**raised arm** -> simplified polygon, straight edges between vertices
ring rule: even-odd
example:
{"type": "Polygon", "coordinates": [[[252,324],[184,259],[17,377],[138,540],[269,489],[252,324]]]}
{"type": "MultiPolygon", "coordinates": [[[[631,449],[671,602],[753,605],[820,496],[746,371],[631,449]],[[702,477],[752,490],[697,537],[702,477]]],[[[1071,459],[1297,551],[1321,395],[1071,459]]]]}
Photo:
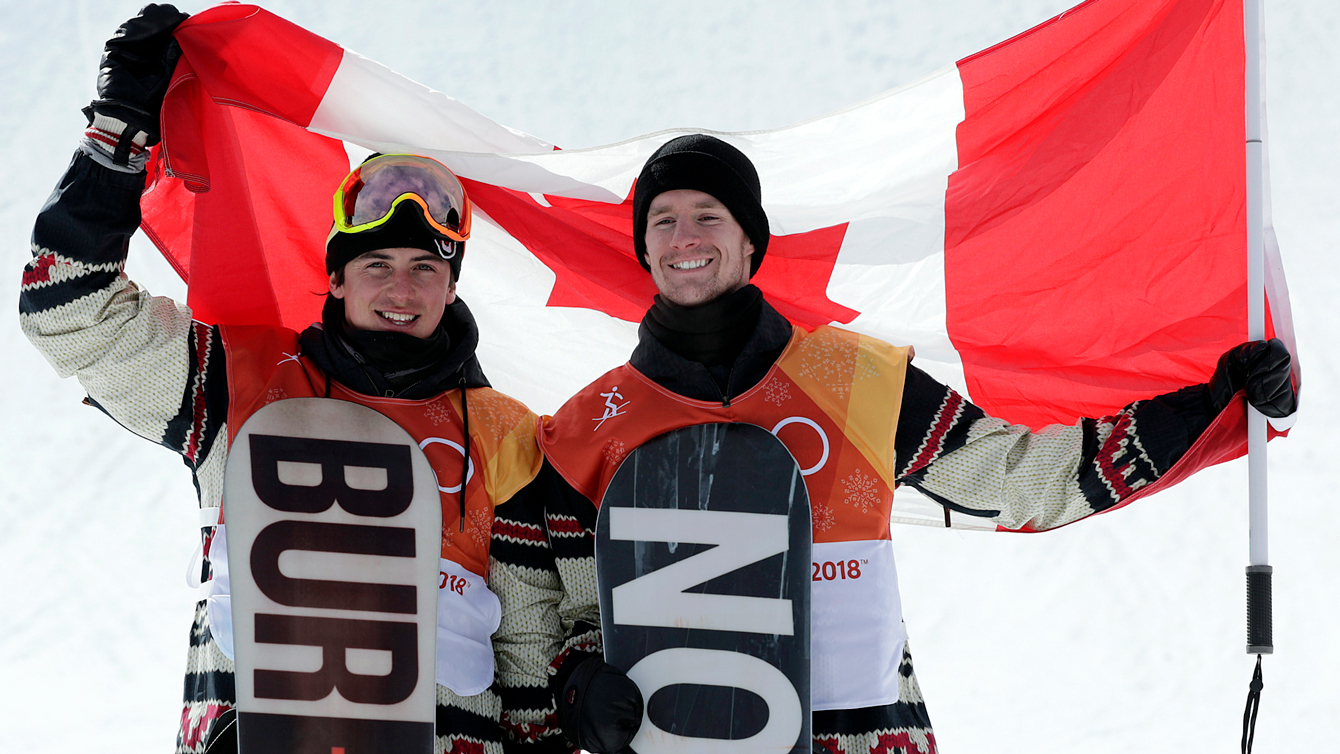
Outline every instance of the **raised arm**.
{"type": "Polygon", "coordinates": [[[148,6],[141,15],[127,22],[107,44],[98,83],[99,98],[86,109],[90,124],[68,169],[39,213],[32,236],[32,258],[25,268],[20,296],[20,324],[25,333],[62,377],[77,376],[95,404],[133,432],[182,453],[195,468],[203,461],[222,422],[227,396],[217,330],[192,321],[189,309],[169,299],[149,296],[123,274],[129,240],[140,222],[139,198],[145,184],[146,147],[157,141],[157,114],[174,59],[170,33],[184,16],[168,6],[148,6]]]}
{"type": "Polygon", "coordinates": [[[1242,344],[1223,355],[1210,382],[1129,404],[1111,416],[1082,419],[1074,425],[1053,425],[1036,431],[991,416],[910,364],[896,437],[897,477],[953,511],[984,518],[1009,530],[1041,530],[1055,528],[1112,507],[1165,474],[1187,451],[1235,395],[1244,389],[1251,402],[1269,416],[1280,417],[1293,412],[1297,395],[1290,379],[1290,355],[1279,340],[1242,344]]]}

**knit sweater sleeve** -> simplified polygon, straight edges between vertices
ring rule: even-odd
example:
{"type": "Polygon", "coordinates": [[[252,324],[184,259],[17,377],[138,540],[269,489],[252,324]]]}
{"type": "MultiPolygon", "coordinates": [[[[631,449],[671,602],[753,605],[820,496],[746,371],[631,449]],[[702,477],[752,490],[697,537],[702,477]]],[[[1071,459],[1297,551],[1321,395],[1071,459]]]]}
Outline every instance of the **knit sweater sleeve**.
{"type": "Polygon", "coordinates": [[[1036,430],[995,419],[916,367],[909,365],[896,436],[897,477],[899,484],[909,484],[952,511],[984,518],[1006,530],[1043,530],[1057,527],[1111,508],[1163,475],[1181,458],[1213,419],[1206,406],[1203,386],[1198,385],[1129,404],[1110,416],[1082,419],[1072,425],[1054,425],[1036,430]]]}
{"type": "Polygon", "coordinates": [[[583,658],[603,655],[603,648],[594,547],[598,510],[593,502],[572,486],[555,471],[552,476],[554,491],[549,498],[546,515],[546,523],[555,558],[555,563],[563,583],[563,595],[556,607],[564,638],[550,666],[550,687],[556,692],[561,689],[574,668],[583,658]]]}
{"type": "Polygon", "coordinates": [[[25,267],[20,297],[20,324],[26,335],[62,377],[77,376],[93,403],[134,433],[181,453],[197,473],[207,461],[226,414],[227,394],[222,351],[217,329],[192,320],[189,309],[168,298],[150,296],[123,274],[129,240],[140,222],[139,198],[144,186],[144,174],[112,171],[80,152],[38,215],[32,238],[32,258],[25,267]]]}
{"type": "Polygon", "coordinates": [[[548,508],[557,491],[557,475],[546,462],[533,480],[496,509],[490,554],[490,585],[502,604],[502,622],[493,638],[505,749],[508,753],[544,754],[572,751],[558,728],[555,698],[549,685],[551,662],[563,649],[566,636],[561,604],[567,599],[548,524],[548,508]]]}

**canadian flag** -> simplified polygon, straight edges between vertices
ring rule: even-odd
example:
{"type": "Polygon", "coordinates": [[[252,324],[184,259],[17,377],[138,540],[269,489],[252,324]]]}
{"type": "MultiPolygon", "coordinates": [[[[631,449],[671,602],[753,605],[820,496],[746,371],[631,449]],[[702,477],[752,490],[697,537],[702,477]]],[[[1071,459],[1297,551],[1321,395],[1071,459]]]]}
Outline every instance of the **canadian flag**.
{"type": "MultiPolygon", "coordinates": [[[[824,117],[771,131],[719,134],[755,161],[774,237],[755,282],[779,311],[804,327],[835,323],[899,344],[915,344],[918,364],[993,415],[1035,427],[1108,413],[1134,400],[1208,379],[1220,354],[1247,337],[1247,263],[1243,8],[1240,0],[1093,0],[919,82],[824,117]]],[[[460,103],[254,6],[226,3],[190,17],[175,34],[184,52],[163,108],[163,141],[151,163],[142,227],[188,282],[188,302],[202,322],[281,324],[300,329],[319,316],[333,190],[354,160],[371,151],[432,155],[462,177],[478,210],[459,289],[481,323],[481,361],[498,385],[545,412],[628,355],[655,288],[632,254],[631,191],[639,169],[654,149],[685,130],[673,129],[598,148],[567,150],[498,124],[460,103]]],[[[1268,330],[1294,348],[1287,292],[1273,233],[1266,222],[1268,330]]],[[[1182,467],[1190,469],[1240,455],[1246,444],[1239,411],[1227,413],[1182,467]]]]}

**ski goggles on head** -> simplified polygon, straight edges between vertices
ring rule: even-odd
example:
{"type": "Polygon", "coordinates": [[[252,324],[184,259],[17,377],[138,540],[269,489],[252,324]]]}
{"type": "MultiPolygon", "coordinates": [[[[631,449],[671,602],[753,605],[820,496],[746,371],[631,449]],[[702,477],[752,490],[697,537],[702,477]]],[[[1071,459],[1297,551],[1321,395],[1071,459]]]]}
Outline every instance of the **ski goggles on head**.
{"type": "Polygon", "coordinates": [[[388,221],[396,208],[404,202],[414,202],[422,208],[424,218],[432,228],[451,240],[462,242],[469,238],[471,205],[463,186],[453,173],[436,160],[413,155],[393,154],[374,157],[355,168],[342,182],[334,195],[334,219],[336,230],[345,233],[355,233],[375,229],[388,221]]]}

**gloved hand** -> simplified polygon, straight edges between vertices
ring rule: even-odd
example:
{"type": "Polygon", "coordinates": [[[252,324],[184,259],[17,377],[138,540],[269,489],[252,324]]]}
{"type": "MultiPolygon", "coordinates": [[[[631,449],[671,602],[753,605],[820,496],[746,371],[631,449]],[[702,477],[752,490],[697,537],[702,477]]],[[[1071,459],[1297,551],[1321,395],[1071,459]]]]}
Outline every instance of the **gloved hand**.
{"type": "Polygon", "coordinates": [[[1297,394],[1291,379],[1291,356],[1282,342],[1277,337],[1266,341],[1246,342],[1232,348],[1221,357],[1207,387],[1207,398],[1215,415],[1223,410],[1238,391],[1245,389],[1248,402],[1269,418],[1279,418],[1287,416],[1295,411],[1297,404],[1297,394]]]}
{"type": "Polygon", "coordinates": [[[189,16],[169,4],[151,4],[143,8],[137,16],[122,24],[107,42],[101,62],[97,86],[98,98],[83,110],[92,125],[95,114],[114,119],[127,125],[119,135],[118,156],[123,155],[136,135],[142,133],[147,137],[142,143],[152,145],[159,141],[159,118],[164,97],[181,50],[171,36],[176,27],[189,16]]]}
{"type": "Polygon", "coordinates": [[[639,688],[622,671],[598,657],[589,657],[580,661],[564,683],[558,701],[558,716],[561,729],[571,743],[593,754],[621,751],[629,745],[641,724],[643,715],[643,700],[639,688]]]}

